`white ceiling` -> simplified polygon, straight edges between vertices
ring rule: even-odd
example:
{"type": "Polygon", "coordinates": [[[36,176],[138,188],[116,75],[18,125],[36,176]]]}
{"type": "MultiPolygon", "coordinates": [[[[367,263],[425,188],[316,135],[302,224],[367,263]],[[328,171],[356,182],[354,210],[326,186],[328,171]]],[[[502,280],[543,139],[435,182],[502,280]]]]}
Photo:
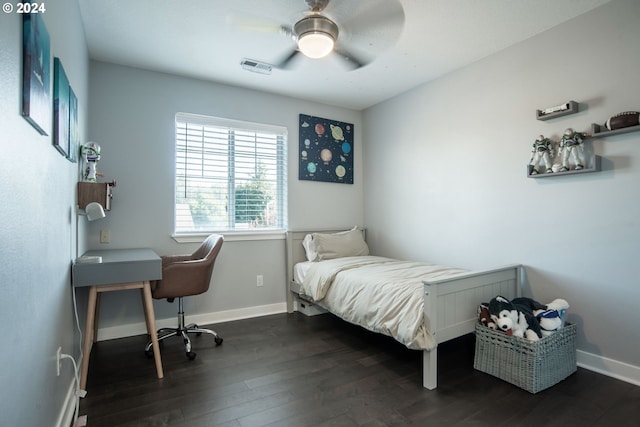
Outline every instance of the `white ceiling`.
{"type": "Polygon", "coordinates": [[[308,9],[305,0],[79,0],[90,56],[97,60],[255,89],[358,110],[366,108],[508,47],[606,3],[611,0],[332,0],[325,11],[340,27],[339,44],[358,56],[373,60],[363,67],[352,71],[337,54],[319,61],[297,56],[289,69],[274,69],[270,76],[242,70],[240,63],[244,57],[276,65],[296,47],[293,40],[276,31],[280,25],[291,27],[308,9]]]}

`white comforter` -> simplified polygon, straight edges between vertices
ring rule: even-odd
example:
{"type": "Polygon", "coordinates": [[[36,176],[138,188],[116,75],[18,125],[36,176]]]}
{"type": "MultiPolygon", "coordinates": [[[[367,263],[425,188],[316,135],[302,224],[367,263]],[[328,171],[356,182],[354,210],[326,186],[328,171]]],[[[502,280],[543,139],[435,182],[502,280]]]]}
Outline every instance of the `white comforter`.
{"type": "Polygon", "coordinates": [[[429,330],[429,319],[424,316],[423,280],[441,278],[463,272],[464,270],[417,262],[405,261],[373,256],[360,256],[313,262],[302,283],[302,292],[333,313],[348,321],[362,326],[372,331],[385,334],[394,338],[411,349],[432,349],[437,345],[429,330]]]}

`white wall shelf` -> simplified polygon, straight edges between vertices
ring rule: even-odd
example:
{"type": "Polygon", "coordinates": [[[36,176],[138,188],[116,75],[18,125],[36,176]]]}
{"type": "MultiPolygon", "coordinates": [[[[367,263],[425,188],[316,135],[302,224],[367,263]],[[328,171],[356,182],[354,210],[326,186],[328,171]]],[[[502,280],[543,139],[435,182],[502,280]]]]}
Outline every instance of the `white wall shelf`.
{"type": "Polygon", "coordinates": [[[601,157],[597,155],[593,155],[589,163],[591,167],[586,167],[582,169],[578,170],[561,171],[550,173],[541,173],[532,175],[531,173],[533,168],[531,165],[527,165],[527,178],[548,178],[562,176],[567,175],[571,175],[594,172],[599,172],[601,169],[601,157]]]}
{"type": "Polygon", "coordinates": [[[640,131],[640,125],[632,126],[613,130],[609,130],[604,126],[598,124],[592,123],[592,137],[601,137],[610,136],[629,133],[633,132],[640,131]]]}
{"type": "Polygon", "coordinates": [[[565,104],[567,108],[563,110],[555,111],[550,113],[544,114],[543,110],[536,110],[536,119],[544,121],[576,113],[579,111],[579,104],[575,101],[571,100],[565,104]]]}

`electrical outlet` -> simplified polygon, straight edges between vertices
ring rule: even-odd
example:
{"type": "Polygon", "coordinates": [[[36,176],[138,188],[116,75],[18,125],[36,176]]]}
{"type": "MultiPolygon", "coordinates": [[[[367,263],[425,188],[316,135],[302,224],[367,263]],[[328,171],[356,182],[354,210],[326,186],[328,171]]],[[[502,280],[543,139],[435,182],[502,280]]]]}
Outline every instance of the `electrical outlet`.
{"type": "Polygon", "coordinates": [[[264,285],[263,276],[264,275],[257,275],[257,279],[256,286],[258,287],[262,287],[264,285]]]}
{"type": "Polygon", "coordinates": [[[101,229],[100,232],[100,243],[110,243],[110,230],[108,229],[101,229]]]}
{"type": "Polygon", "coordinates": [[[60,347],[58,347],[56,355],[56,370],[57,376],[60,376],[61,372],[61,367],[62,369],[61,362],[61,354],[62,348],[60,347]]]}

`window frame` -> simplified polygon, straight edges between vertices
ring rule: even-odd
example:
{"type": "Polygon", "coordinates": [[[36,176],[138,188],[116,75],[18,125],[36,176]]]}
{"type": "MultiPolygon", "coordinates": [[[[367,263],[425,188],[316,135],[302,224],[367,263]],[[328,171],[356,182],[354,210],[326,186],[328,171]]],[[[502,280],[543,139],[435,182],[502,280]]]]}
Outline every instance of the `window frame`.
{"type": "MultiPolygon", "coordinates": [[[[173,198],[173,230],[172,237],[179,242],[200,242],[206,236],[212,233],[222,234],[230,240],[263,240],[284,239],[288,225],[287,186],[287,178],[288,172],[287,163],[288,129],[284,126],[266,124],[187,113],[179,112],[175,114],[174,131],[174,159],[173,163],[174,173],[173,198]],[[280,195],[276,199],[279,222],[273,227],[245,228],[212,227],[203,230],[177,231],[178,217],[177,209],[178,205],[177,195],[178,173],[179,127],[187,124],[225,128],[230,131],[273,134],[277,144],[274,150],[276,164],[275,171],[276,179],[271,181],[279,188],[275,192],[280,195]]],[[[227,137],[228,148],[233,146],[233,138],[227,137]]],[[[232,185],[231,168],[227,180],[228,185],[232,185]]],[[[227,160],[235,163],[235,152],[233,156],[228,155],[227,160]]],[[[233,218],[235,206],[226,216],[233,218]]],[[[235,201],[235,188],[231,188],[233,196],[235,201]]],[[[258,153],[254,151],[253,155],[258,159],[258,153]]],[[[237,224],[234,218],[231,224],[235,226],[237,224]]]]}

